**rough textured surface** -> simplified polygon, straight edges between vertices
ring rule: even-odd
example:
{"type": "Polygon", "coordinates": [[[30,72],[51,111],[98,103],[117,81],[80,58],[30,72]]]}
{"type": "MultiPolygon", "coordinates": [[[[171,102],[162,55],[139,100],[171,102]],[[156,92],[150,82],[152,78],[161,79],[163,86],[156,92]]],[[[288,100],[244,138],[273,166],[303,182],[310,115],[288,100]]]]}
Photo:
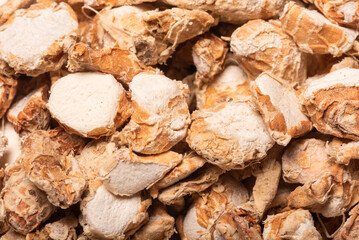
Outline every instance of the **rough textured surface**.
{"type": "Polygon", "coordinates": [[[15,96],[17,88],[17,84],[18,84],[16,80],[12,78],[0,75],[0,118],[2,118],[3,117],[10,106],[15,96]]]}
{"type": "Polygon", "coordinates": [[[7,21],[10,17],[17,9],[26,8],[30,6],[36,0],[4,0],[0,2],[0,25],[1,25],[7,21]]]}
{"type": "Polygon", "coordinates": [[[84,3],[88,6],[90,6],[96,8],[111,7],[127,5],[134,5],[139,4],[145,2],[154,2],[157,0],[84,0],[84,3]]]}
{"type": "Polygon", "coordinates": [[[192,149],[212,163],[217,165],[226,170],[235,169],[241,169],[247,166],[258,162],[265,157],[267,152],[274,144],[259,113],[248,103],[233,102],[231,103],[224,103],[212,108],[195,111],[192,115],[192,124],[188,133],[187,142],[192,149]],[[246,115],[246,118],[241,117],[246,115]]]}
{"type": "Polygon", "coordinates": [[[292,38],[285,33],[281,28],[280,22],[276,21],[271,21],[267,22],[263,20],[259,19],[250,21],[240,27],[233,32],[230,44],[233,52],[241,63],[244,69],[250,77],[254,79],[263,72],[267,71],[282,79],[286,80],[291,85],[300,85],[306,78],[306,56],[301,52],[299,50],[292,38]]]}
{"type": "Polygon", "coordinates": [[[336,138],[335,138],[328,144],[327,142],[326,148],[326,152],[331,159],[336,163],[340,164],[349,165],[351,161],[359,158],[359,142],[336,138]]]}
{"type": "Polygon", "coordinates": [[[359,222],[358,215],[359,205],[358,205],[352,209],[349,213],[350,217],[346,220],[345,224],[341,227],[338,233],[336,233],[333,239],[336,240],[353,240],[358,238],[359,236],[359,222]]]}

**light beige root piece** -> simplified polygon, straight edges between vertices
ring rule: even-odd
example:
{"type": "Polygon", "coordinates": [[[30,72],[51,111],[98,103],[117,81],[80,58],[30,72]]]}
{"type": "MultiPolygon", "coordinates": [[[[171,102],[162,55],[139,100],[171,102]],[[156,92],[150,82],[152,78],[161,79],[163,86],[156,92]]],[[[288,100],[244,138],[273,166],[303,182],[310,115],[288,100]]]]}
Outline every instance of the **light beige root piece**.
{"type": "Polygon", "coordinates": [[[72,73],[58,80],[52,85],[48,105],[52,117],[58,121],[60,125],[64,127],[67,132],[77,134],[83,137],[98,138],[102,136],[110,135],[130,117],[132,111],[131,104],[123,87],[112,75],[99,73],[72,73]]]}
{"type": "Polygon", "coordinates": [[[272,138],[279,144],[285,146],[289,143],[291,139],[302,136],[312,130],[312,124],[308,119],[301,111],[301,107],[296,92],[282,81],[271,75],[263,72],[252,84],[252,89],[256,105],[258,108],[267,126],[272,138]]]}
{"type": "Polygon", "coordinates": [[[19,233],[18,233],[12,229],[11,229],[5,233],[5,234],[0,237],[0,240],[26,240],[26,236],[19,233]]]}
{"type": "Polygon", "coordinates": [[[359,212],[359,205],[357,205],[349,212],[349,216],[350,216],[346,221],[345,223],[335,235],[333,239],[336,240],[354,240],[358,238],[359,234],[359,220],[358,216],[359,212]]]}
{"type": "Polygon", "coordinates": [[[0,75],[0,118],[2,118],[5,114],[6,112],[9,108],[11,104],[12,103],[17,91],[17,84],[18,84],[16,80],[12,78],[0,75]]]}
{"type": "Polygon", "coordinates": [[[301,209],[291,210],[281,213],[274,215],[268,216],[264,223],[263,236],[264,240],[282,239],[311,240],[321,240],[322,238],[320,234],[315,227],[313,219],[309,211],[301,209]]]}
{"type": "Polygon", "coordinates": [[[272,140],[260,115],[252,105],[248,103],[236,102],[224,103],[212,108],[195,111],[192,115],[192,123],[188,133],[187,141],[190,147],[210,162],[226,170],[237,169],[242,169],[263,159],[266,155],[268,150],[274,145],[274,141],[272,140]]]}
{"type": "Polygon", "coordinates": [[[252,207],[250,203],[244,203],[238,207],[224,212],[216,221],[215,226],[214,239],[219,240],[263,240],[262,236],[260,223],[256,211],[252,207]]]}
{"type": "Polygon", "coordinates": [[[228,50],[227,43],[222,40],[213,34],[207,34],[200,37],[199,38],[194,45],[192,51],[193,61],[197,71],[195,83],[199,88],[202,84],[212,82],[215,76],[223,70],[228,50]]]}
{"type": "Polygon", "coordinates": [[[57,128],[49,131],[35,131],[26,137],[22,146],[22,156],[21,163],[28,177],[37,187],[46,192],[49,201],[54,205],[65,209],[81,200],[81,196],[87,186],[85,178],[79,168],[76,160],[72,157],[72,153],[80,150],[84,145],[84,140],[77,136],[68,134],[61,128],[57,128]]]}
{"type": "Polygon", "coordinates": [[[357,110],[359,105],[359,91],[357,79],[359,75],[359,69],[348,68],[344,68],[328,74],[318,79],[311,81],[302,91],[299,97],[301,103],[304,107],[304,112],[311,120],[314,126],[319,132],[336,136],[342,138],[348,138],[354,140],[359,140],[359,116],[358,118],[359,111],[357,110]]]}
{"type": "Polygon", "coordinates": [[[135,54],[128,50],[122,49],[116,47],[112,48],[92,49],[87,45],[83,43],[77,43],[71,48],[69,53],[68,64],[67,66],[70,72],[91,71],[99,71],[105,73],[112,74],[116,78],[127,84],[129,84],[135,75],[141,72],[146,71],[155,71],[153,68],[147,67],[140,63],[138,59],[135,54]]]}
{"type": "Polygon", "coordinates": [[[267,22],[263,20],[259,19],[250,21],[234,31],[231,37],[231,48],[236,57],[238,58],[247,73],[253,80],[263,72],[267,71],[282,79],[286,80],[292,86],[300,85],[305,81],[307,76],[306,69],[306,57],[304,53],[300,52],[294,41],[281,28],[281,23],[278,21],[271,21],[267,22]]]}
{"type": "Polygon", "coordinates": [[[2,0],[0,3],[0,25],[1,25],[7,21],[10,17],[17,9],[26,8],[30,6],[36,0],[2,0]]]}
{"type": "Polygon", "coordinates": [[[17,232],[24,234],[26,234],[32,231],[40,224],[45,221],[51,216],[55,209],[55,208],[47,199],[46,194],[36,187],[31,181],[27,179],[25,171],[18,165],[14,165],[7,168],[5,174],[5,186],[1,192],[6,212],[7,223],[17,232]]]}
{"type": "Polygon", "coordinates": [[[186,94],[188,94],[188,86],[179,81],[174,81],[161,74],[141,73],[136,75],[130,84],[131,98],[133,105],[133,113],[130,121],[121,132],[120,136],[122,143],[128,145],[133,151],[145,154],[157,154],[167,151],[179,142],[186,136],[188,127],[190,123],[190,117],[188,107],[186,100],[186,94]]]}
{"type": "Polygon", "coordinates": [[[192,206],[190,206],[183,220],[183,232],[179,234],[183,235],[183,239],[194,240],[209,239],[213,232],[216,220],[223,212],[238,206],[243,203],[247,202],[249,197],[248,192],[244,185],[228,175],[223,175],[218,182],[211,186],[211,188],[200,194],[195,200],[192,206]]]}
{"type": "Polygon", "coordinates": [[[196,94],[197,106],[198,109],[214,107],[224,102],[236,101],[240,101],[246,102],[251,100],[252,94],[250,88],[249,78],[240,65],[236,63],[232,63],[232,61],[227,59],[227,62],[223,72],[216,76],[212,82],[203,85],[196,90],[196,94]]]}
{"type": "Polygon", "coordinates": [[[90,179],[97,177],[103,179],[103,183],[107,190],[116,195],[125,196],[130,196],[137,193],[142,190],[151,186],[164,177],[168,172],[182,161],[182,155],[172,151],[169,151],[158,155],[144,156],[137,155],[129,149],[124,147],[120,148],[117,147],[114,142],[110,142],[97,140],[87,144],[78,158],[79,164],[82,170],[87,173],[87,177],[90,179]]]}
{"type": "MultiPolygon", "coordinates": [[[[220,176],[225,171],[218,167],[213,165],[207,164],[194,173],[188,177],[177,183],[160,191],[158,198],[161,202],[167,205],[173,205],[180,202],[184,196],[192,194],[201,192],[205,190],[218,181],[220,176]]],[[[157,197],[157,193],[156,194],[152,196],[157,197]]],[[[153,190],[150,194],[154,194],[153,190]]]]}
{"type": "Polygon", "coordinates": [[[3,167],[7,164],[15,163],[18,158],[21,154],[21,142],[20,137],[15,131],[13,126],[10,122],[6,121],[5,120],[4,129],[1,131],[4,131],[4,135],[7,140],[7,144],[2,158],[0,158],[0,166],[3,167]]]}
{"type": "Polygon", "coordinates": [[[86,6],[88,6],[96,8],[113,7],[127,5],[135,5],[146,2],[156,2],[156,0],[83,0],[86,6]]]}
{"type": "Polygon", "coordinates": [[[62,2],[58,4],[51,1],[44,1],[40,3],[32,5],[29,9],[16,11],[6,23],[0,27],[0,65],[5,66],[5,70],[0,68],[5,73],[22,73],[32,76],[36,76],[49,71],[59,70],[66,60],[66,53],[72,44],[74,44],[77,36],[77,30],[78,26],[76,14],[68,4],[62,2]]]}
{"type": "Polygon", "coordinates": [[[336,163],[341,164],[348,166],[351,160],[354,159],[359,159],[359,142],[336,138],[334,138],[331,142],[326,145],[326,152],[331,159],[336,163]]]}
{"type": "Polygon", "coordinates": [[[359,61],[352,57],[345,57],[339,62],[335,64],[331,67],[330,72],[332,72],[336,71],[340,69],[347,68],[352,68],[359,69],[359,61]]]}
{"type": "Polygon", "coordinates": [[[50,114],[46,106],[48,99],[49,85],[44,85],[39,88],[35,89],[26,95],[19,99],[12,105],[7,114],[8,121],[12,123],[17,133],[26,133],[31,132],[37,130],[48,130],[50,123],[50,114]]]}
{"type": "Polygon", "coordinates": [[[175,231],[174,225],[176,220],[170,215],[166,211],[166,207],[163,205],[156,202],[150,207],[152,208],[149,214],[150,215],[149,220],[140,230],[135,233],[133,237],[129,238],[132,240],[169,240],[175,231]]]}
{"type": "Polygon", "coordinates": [[[92,184],[90,184],[90,193],[85,197],[81,203],[81,209],[80,224],[82,225],[85,235],[92,239],[112,239],[121,240],[126,239],[144,224],[148,219],[147,209],[151,204],[151,199],[146,199],[142,198],[140,193],[130,197],[122,197],[114,195],[108,191],[106,189],[101,183],[92,184]]]}
{"type": "Polygon", "coordinates": [[[30,233],[26,235],[26,240],[77,240],[76,228],[78,225],[78,219],[74,216],[69,215],[71,216],[66,217],[54,222],[46,224],[43,228],[33,233],[30,233]]]}
{"type": "Polygon", "coordinates": [[[194,9],[200,9],[205,11],[209,11],[213,16],[218,17],[221,22],[227,22],[235,24],[240,24],[252,19],[262,18],[262,19],[274,17],[279,15],[284,7],[285,1],[281,0],[266,0],[258,2],[259,1],[251,0],[234,1],[226,0],[203,1],[191,0],[159,0],[168,4],[174,5],[181,8],[194,9]]]}
{"type": "Polygon", "coordinates": [[[282,26],[283,30],[291,36],[297,44],[301,51],[312,54],[327,54],[329,53],[335,56],[340,56],[351,49],[358,34],[356,31],[344,28],[332,23],[321,14],[315,10],[309,10],[300,6],[293,2],[288,2],[281,17],[282,26]]]}
{"type": "Polygon", "coordinates": [[[163,11],[153,10],[148,7],[124,6],[112,9],[104,8],[94,19],[91,34],[91,42],[93,47],[100,48],[111,48],[117,46],[122,49],[128,49],[135,53],[140,61],[146,65],[164,64],[174,51],[177,45],[189,39],[199,35],[207,31],[215,22],[212,16],[203,11],[197,10],[189,10],[174,8],[163,11]]]}

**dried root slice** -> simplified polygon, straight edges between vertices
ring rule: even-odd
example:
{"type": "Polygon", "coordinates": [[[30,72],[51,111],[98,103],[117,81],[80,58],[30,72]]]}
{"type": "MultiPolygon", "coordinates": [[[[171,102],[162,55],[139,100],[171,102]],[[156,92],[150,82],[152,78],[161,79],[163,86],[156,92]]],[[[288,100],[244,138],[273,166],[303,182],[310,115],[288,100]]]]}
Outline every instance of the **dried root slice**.
{"type": "Polygon", "coordinates": [[[192,51],[193,61],[195,65],[197,70],[196,75],[196,79],[195,84],[200,87],[202,84],[212,82],[215,76],[215,75],[219,74],[223,69],[228,50],[227,43],[217,37],[213,34],[207,34],[200,37],[199,38],[194,45],[192,51]]]}
{"type": "Polygon", "coordinates": [[[154,2],[157,0],[83,0],[85,4],[85,5],[96,8],[113,7],[117,6],[130,5],[135,5],[146,2],[154,2]]]}
{"type": "Polygon", "coordinates": [[[26,240],[26,236],[16,232],[12,229],[11,229],[5,233],[5,234],[0,237],[0,240],[26,240]]]}
{"type": "Polygon", "coordinates": [[[207,2],[200,1],[194,0],[160,0],[163,2],[169,4],[174,5],[181,8],[194,9],[199,9],[210,12],[222,22],[227,22],[235,24],[240,24],[247,21],[252,19],[265,18],[269,18],[273,17],[278,16],[284,7],[285,1],[279,0],[267,0],[258,2],[251,0],[247,0],[235,2],[230,1],[226,0],[218,0],[207,2]]]}
{"type": "Polygon", "coordinates": [[[250,21],[234,31],[231,37],[231,46],[232,50],[241,63],[243,67],[249,76],[254,79],[263,72],[267,71],[282,79],[286,80],[291,85],[299,85],[306,80],[306,58],[304,54],[300,52],[294,41],[281,29],[280,22],[276,21],[271,21],[267,22],[263,20],[259,19],[250,21]]]}
{"type": "Polygon", "coordinates": [[[0,162],[0,166],[4,166],[7,164],[15,163],[18,158],[21,154],[21,142],[20,137],[16,132],[14,129],[13,125],[7,121],[6,120],[4,127],[4,135],[7,140],[7,144],[4,153],[3,157],[2,157],[0,162]]]}
{"type": "Polygon", "coordinates": [[[197,108],[201,109],[214,107],[224,102],[237,101],[241,101],[246,102],[252,99],[252,94],[250,88],[249,79],[247,75],[239,64],[229,64],[224,68],[223,72],[216,76],[213,81],[200,87],[196,92],[197,108]]]}
{"type": "Polygon", "coordinates": [[[157,154],[167,151],[179,142],[186,136],[188,127],[190,123],[190,117],[188,107],[185,96],[187,90],[185,85],[181,82],[174,81],[160,74],[140,73],[134,77],[129,86],[132,94],[133,110],[133,114],[130,121],[121,132],[121,141],[129,146],[133,151],[145,154],[157,154]]]}
{"type": "Polygon", "coordinates": [[[146,70],[147,71],[154,71],[154,70],[141,64],[135,54],[128,50],[117,48],[116,47],[112,48],[92,49],[87,45],[83,43],[78,43],[72,47],[69,53],[68,65],[67,66],[70,72],[91,71],[99,71],[105,73],[112,74],[116,78],[127,84],[129,84],[135,75],[146,70]]]}
{"type": "Polygon", "coordinates": [[[22,146],[22,160],[21,162],[28,177],[37,187],[46,192],[49,201],[54,205],[63,208],[67,208],[81,200],[81,196],[87,186],[85,177],[79,169],[75,160],[70,154],[69,156],[70,151],[74,152],[80,149],[84,146],[84,140],[77,136],[68,134],[61,128],[57,128],[49,131],[36,131],[26,137],[22,146]]]}
{"type": "Polygon", "coordinates": [[[27,179],[25,171],[19,166],[14,165],[6,169],[5,182],[5,186],[2,191],[2,195],[6,212],[7,223],[17,232],[22,234],[26,234],[32,231],[40,224],[49,218],[56,208],[47,200],[46,194],[36,187],[31,181],[27,179]]]}
{"type": "Polygon", "coordinates": [[[322,15],[315,10],[309,10],[300,6],[293,2],[289,2],[285,7],[284,11],[281,17],[282,27],[285,32],[292,36],[294,40],[302,51],[313,54],[327,54],[329,53],[335,56],[340,56],[351,49],[358,34],[356,31],[344,28],[332,23],[322,15]]]}
{"type": "Polygon", "coordinates": [[[137,155],[127,148],[117,148],[113,142],[95,141],[88,144],[81,153],[78,159],[81,168],[86,172],[87,172],[88,178],[98,177],[102,179],[103,183],[107,190],[116,195],[125,196],[131,196],[146,188],[148,188],[161,179],[173,168],[182,161],[182,155],[175,152],[169,151],[158,155],[144,156],[137,155]]]}
{"type": "Polygon", "coordinates": [[[230,210],[223,213],[217,220],[215,224],[215,231],[213,235],[215,239],[231,240],[235,240],[239,239],[244,240],[262,240],[261,228],[258,216],[256,215],[256,211],[253,210],[250,205],[245,203],[236,208],[230,210]]]}
{"type": "Polygon", "coordinates": [[[261,113],[270,133],[272,138],[279,144],[285,146],[289,143],[292,138],[303,136],[312,129],[312,124],[308,119],[301,111],[301,106],[295,91],[273,76],[263,72],[254,82],[252,88],[255,99],[256,105],[261,113]]]}
{"type": "Polygon", "coordinates": [[[225,211],[238,206],[243,203],[247,202],[249,197],[247,190],[241,183],[232,178],[228,175],[223,175],[218,182],[211,186],[211,188],[200,194],[195,200],[193,205],[191,206],[183,219],[183,233],[180,234],[185,237],[184,239],[192,240],[209,239],[213,232],[213,228],[218,217],[225,211]]]}
{"type": "Polygon", "coordinates": [[[32,76],[36,76],[46,72],[60,69],[63,64],[66,60],[66,53],[72,44],[74,44],[77,34],[76,32],[78,27],[77,18],[75,13],[70,6],[65,3],[56,4],[50,1],[40,3],[33,5],[29,9],[16,11],[6,23],[0,27],[0,61],[7,66],[7,70],[12,69],[11,73],[22,73],[32,76]]]}
{"type": "Polygon", "coordinates": [[[76,228],[78,225],[78,219],[74,216],[69,215],[71,216],[66,217],[54,222],[46,224],[42,229],[37,231],[33,233],[30,233],[26,235],[26,240],[50,240],[48,239],[55,240],[77,240],[76,228]]]}
{"type": "Polygon", "coordinates": [[[97,73],[72,73],[56,81],[51,88],[51,93],[49,98],[48,107],[53,118],[57,120],[65,129],[68,133],[74,133],[84,137],[97,138],[106,135],[110,135],[114,133],[116,129],[124,123],[131,114],[131,105],[127,96],[126,92],[121,85],[112,75],[97,73]]]}
{"type": "Polygon", "coordinates": [[[17,133],[31,132],[37,130],[48,130],[50,123],[50,114],[46,106],[48,99],[48,92],[49,88],[48,85],[43,85],[41,88],[35,89],[26,95],[15,102],[8,111],[7,116],[8,121],[12,123],[17,133]]]}
{"type": "Polygon", "coordinates": [[[330,134],[342,138],[348,138],[354,140],[359,140],[358,116],[359,96],[359,92],[357,78],[359,75],[359,69],[344,68],[328,74],[318,79],[311,81],[303,90],[299,98],[304,107],[305,114],[310,118],[315,128],[320,132],[326,134],[330,134]]]}
{"type": "Polygon", "coordinates": [[[221,174],[225,173],[221,168],[208,164],[198,170],[188,177],[177,183],[171,186],[160,191],[158,198],[161,202],[167,205],[172,205],[180,202],[183,197],[187,195],[204,191],[216,182],[217,182],[221,174]]]}
{"type": "Polygon", "coordinates": [[[166,212],[166,208],[163,204],[152,204],[151,208],[152,208],[149,214],[150,215],[149,220],[144,226],[131,237],[131,240],[169,240],[175,231],[174,225],[176,220],[170,215],[166,212]]]}
{"type": "Polygon", "coordinates": [[[331,159],[336,163],[340,164],[349,165],[350,161],[353,159],[359,159],[359,142],[350,141],[344,139],[334,138],[330,143],[326,145],[326,152],[331,159]]]}
{"type": "Polygon", "coordinates": [[[351,57],[345,57],[339,62],[335,64],[331,67],[330,72],[332,72],[336,71],[340,69],[347,68],[352,68],[359,69],[359,63],[355,58],[351,57]]]}
{"type": "MultiPolygon", "coordinates": [[[[3,117],[10,106],[15,96],[17,88],[17,84],[18,84],[16,80],[12,78],[0,75],[0,118],[2,118],[3,117]]],[[[1,9],[0,11],[1,13],[1,9]]]]}
{"type": "Polygon", "coordinates": [[[359,205],[356,205],[349,213],[350,217],[346,220],[345,224],[340,228],[339,232],[336,233],[333,239],[336,240],[353,240],[357,238],[359,233],[358,234],[359,228],[359,220],[358,216],[359,210],[358,212],[359,205]]]}
{"type": "Polygon", "coordinates": [[[212,108],[195,111],[192,115],[192,123],[188,133],[187,141],[191,148],[210,162],[217,165],[222,168],[227,170],[236,169],[242,169],[261,160],[265,157],[267,152],[274,144],[259,113],[248,103],[234,102],[229,103],[224,103],[212,108]]]}
{"type": "Polygon", "coordinates": [[[285,239],[308,240],[308,239],[315,240],[321,240],[322,238],[320,234],[314,226],[314,222],[312,217],[309,211],[301,209],[287,211],[274,215],[268,216],[264,223],[265,223],[263,232],[263,236],[264,240],[281,239],[285,239]]]}
{"type": "Polygon", "coordinates": [[[103,185],[95,187],[92,190],[90,184],[90,193],[81,203],[81,210],[82,214],[80,217],[80,224],[82,225],[85,235],[92,239],[116,239],[121,240],[126,239],[138,229],[139,229],[148,218],[147,209],[151,203],[151,199],[143,199],[139,193],[131,197],[122,197],[116,196],[109,192],[103,185]]]}
{"type": "Polygon", "coordinates": [[[26,8],[30,6],[36,0],[4,0],[0,2],[0,25],[1,25],[7,21],[10,17],[17,9],[26,8]]]}

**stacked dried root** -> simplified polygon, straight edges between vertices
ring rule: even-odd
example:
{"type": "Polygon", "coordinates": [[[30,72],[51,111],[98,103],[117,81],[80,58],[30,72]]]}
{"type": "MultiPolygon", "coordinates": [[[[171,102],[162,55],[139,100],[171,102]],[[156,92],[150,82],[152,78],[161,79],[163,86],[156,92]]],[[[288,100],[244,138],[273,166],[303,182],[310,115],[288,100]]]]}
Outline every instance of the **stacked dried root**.
{"type": "Polygon", "coordinates": [[[1,183],[0,206],[0,239],[53,239],[57,240],[113,239],[154,240],[175,239],[192,240],[209,239],[220,240],[335,239],[359,239],[359,64],[356,58],[359,54],[359,0],[311,0],[303,1],[269,0],[217,0],[209,1],[187,0],[0,0],[0,116],[3,120],[0,138],[1,183]]]}

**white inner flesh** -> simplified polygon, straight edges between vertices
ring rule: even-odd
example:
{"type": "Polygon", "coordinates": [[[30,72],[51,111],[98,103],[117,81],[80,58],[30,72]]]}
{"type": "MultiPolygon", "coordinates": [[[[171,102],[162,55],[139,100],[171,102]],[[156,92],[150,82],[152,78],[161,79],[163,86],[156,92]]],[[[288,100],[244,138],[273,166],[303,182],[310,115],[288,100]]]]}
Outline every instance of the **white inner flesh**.
{"type": "Polygon", "coordinates": [[[236,86],[244,84],[247,81],[248,77],[247,75],[240,66],[236,65],[228,65],[223,72],[216,77],[214,82],[213,84],[216,89],[225,89],[228,87],[232,88],[236,86]]]}
{"type": "Polygon", "coordinates": [[[353,21],[353,17],[355,16],[358,9],[358,1],[352,1],[342,4],[339,9],[343,12],[344,16],[344,21],[347,22],[351,22],[353,21]]]}
{"type": "Polygon", "coordinates": [[[9,1],[7,0],[0,0],[0,7],[9,1]]]}
{"type": "Polygon", "coordinates": [[[8,144],[4,153],[4,155],[1,159],[1,167],[4,167],[7,162],[9,164],[15,162],[16,159],[20,156],[21,152],[21,143],[19,135],[16,133],[11,123],[6,121],[5,126],[4,134],[8,141],[8,144]]]}
{"type": "Polygon", "coordinates": [[[83,134],[85,134],[97,128],[103,127],[107,127],[112,125],[116,114],[120,96],[124,92],[123,88],[112,75],[99,73],[73,73],[75,74],[70,74],[56,81],[52,87],[48,105],[51,113],[62,123],[78,131],[83,134]]]}
{"type": "MultiPolygon", "coordinates": [[[[18,101],[11,107],[9,111],[9,115],[10,115],[16,118],[20,112],[24,109],[30,100],[36,92],[36,89],[35,89],[27,95],[18,101]]],[[[38,95],[40,94],[39,92],[38,95]]]]}
{"type": "Polygon", "coordinates": [[[187,212],[187,213],[183,220],[183,230],[188,240],[194,240],[203,239],[203,237],[201,236],[208,234],[208,230],[204,228],[200,225],[198,224],[197,219],[196,209],[195,205],[192,205],[187,212]]]}

